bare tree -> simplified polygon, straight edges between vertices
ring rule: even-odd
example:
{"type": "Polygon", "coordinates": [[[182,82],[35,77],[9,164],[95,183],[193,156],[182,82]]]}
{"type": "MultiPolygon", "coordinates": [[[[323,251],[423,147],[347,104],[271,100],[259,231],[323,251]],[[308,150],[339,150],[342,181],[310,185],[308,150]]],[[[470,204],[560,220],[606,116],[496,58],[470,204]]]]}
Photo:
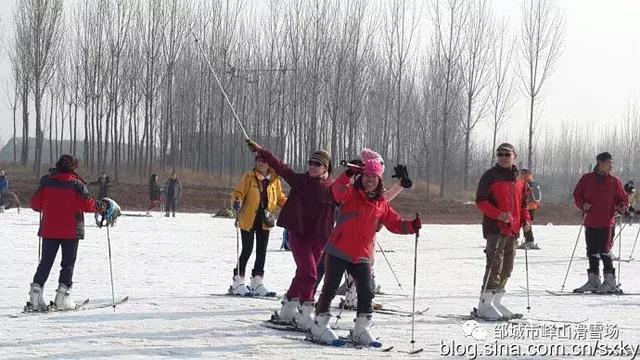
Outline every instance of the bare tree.
{"type": "Polygon", "coordinates": [[[512,73],[512,58],[515,42],[509,37],[506,20],[502,19],[495,29],[492,45],[492,62],[491,77],[490,106],[492,134],[491,159],[490,165],[493,165],[495,161],[495,152],[497,137],[502,125],[507,118],[510,110],[514,103],[515,99],[513,95],[514,83],[512,73]]]}
{"type": "Polygon", "coordinates": [[[35,174],[39,175],[42,158],[42,146],[44,133],[42,125],[42,102],[45,91],[56,71],[55,66],[63,33],[64,24],[62,14],[63,5],[61,0],[18,0],[17,7],[17,22],[19,22],[20,31],[26,33],[30,40],[27,48],[28,56],[28,64],[33,80],[30,85],[33,92],[36,115],[36,147],[34,168],[35,174]]]}
{"type": "Polygon", "coordinates": [[[524,0],[522,7],[522,32],[520,36],[520,50],[522,58],[520,69],[520,76],[525,94],[529,100],[529,129],[527,163],[528,167],[533,169],[534,108],[539,98],[541,90],[551,75],[562,52],[565,29],[564,16],[553,2],[545,0],[524,0]]]}

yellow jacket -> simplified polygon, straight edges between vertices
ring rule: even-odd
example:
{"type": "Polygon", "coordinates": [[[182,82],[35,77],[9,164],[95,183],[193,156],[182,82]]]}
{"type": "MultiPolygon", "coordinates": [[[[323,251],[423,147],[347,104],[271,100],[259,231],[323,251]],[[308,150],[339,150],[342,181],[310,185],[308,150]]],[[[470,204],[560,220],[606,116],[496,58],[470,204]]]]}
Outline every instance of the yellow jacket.
{"type": "MultiPolygon", "coordinates": [[[[261,176],[257,171],[253,170],[244,174],[240,182],[232,193],[231,201],[240,200],[242,204],[239,214],[239,226],[242,230],[249,231],[252,229],[256,214],[260,204],[260,183],[258,180],[261,176]]],[[[270,181],[267,187],[267,210],[273,214],[279,208],[283,207],[287,199],[286,195],[282,192],[282,186],[279,176],[270,168],[269,175],[270,181]]],[[[263,229],[267,230],[271,229],[263,223],[263,229]]]]}

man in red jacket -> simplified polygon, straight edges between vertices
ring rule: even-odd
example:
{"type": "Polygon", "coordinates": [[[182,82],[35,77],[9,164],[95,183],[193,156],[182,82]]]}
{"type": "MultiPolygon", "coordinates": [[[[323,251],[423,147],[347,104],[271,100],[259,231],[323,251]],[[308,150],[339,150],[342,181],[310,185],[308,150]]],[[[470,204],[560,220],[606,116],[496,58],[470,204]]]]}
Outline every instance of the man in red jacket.
{"type": "Polygon", "coordinates": [[[497,164],[483,174],[478,186],[476,196],[476,204],[483,214],[483,236],[486,240],[486,264],[480,300],[474,315],[489,320],[497,320],[507,318],[522,317],[507,309],[501,302],[505,292],[505,286],[513,269],[517,241],[521,226],[525,232],[530,230],[530,216],[527,210],[526,197],[526,184],[519,175],[515,162],[517,156],[514,146],[508,143],[504,143],[499,145],[496,151],[498,160],[497,164]]]}
{"type": "Polygon", "coordinates": [[[90,197],[88,190],[83,179],[74,172],[78,166],[78,161],[69,155],[62,155],[56,164],[56,171],[42,177],[39,187],[31,201],[32,209],[41,213],[40,227],[38,235],[42,237],[42,256],[31,286],[29,307],[30,311],[40,311],[47,310],[47,305],[43,297],[43,287],[49,275],[57,254],[58,248],[62,248],[61,270],[58,281],[59,283],[54,302],[57,310],[66,310],[75,309],[76,305],[70,297],[70,292],[72,285],[72,279],[79,241],[84,237],[84,212],[94,212],[107,213],[108,201],[96,200],[90,197]]]}
{"type": "Polygon", "coordinates": [[[616,281],[614,268],[611,257],[611,250],[616,211],[625,214],[629,204],[628,197],[619,178],[612,175],[613,165],[613,159],[611,153],[605,152],[596,156],[597,163],[593,171],[582,176],[575,188],[573,195],[576,206],[585,213],[583,223],[585,230],[585,237],[587,248],[587,255],[589,259],[588,280],[584,285],[574,290],[574,292],[621,293],[622,291],[616,281]],[[599,271],[599,263],[602,259],[604,270],[604,281],[601,282],[599,271]]]}

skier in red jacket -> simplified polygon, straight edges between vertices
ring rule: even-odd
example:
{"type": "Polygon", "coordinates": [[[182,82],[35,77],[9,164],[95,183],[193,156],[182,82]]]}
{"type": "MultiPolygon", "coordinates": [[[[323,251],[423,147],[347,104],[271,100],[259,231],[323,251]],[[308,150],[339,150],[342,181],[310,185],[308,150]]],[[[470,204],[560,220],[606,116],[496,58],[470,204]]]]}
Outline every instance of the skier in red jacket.
{"type": "Polygon", "coordinates": [[[588,280],[584,285],[574,290],[574,292],[621,293],[622,291],[616,282],[615,273],[611,257],[611,250],[616,211],[622,214],[626,213],[629,205],[628,197],[619,178],[612,175],[613,165],[613,158],[610,153],[604,152],[596,156],[597,163],[593,171],[582,176],[575,188],[573,195],[577,207],[585,213],[583,224],[585,228],[585,237],[587,248],[587,255],[589,259],[588,280]],[[604,281],[601,282],[599,271],[599,263],[601,259],[603,264],[604,281]]]}
{"type": "Polygon", "coordinates": [[[316,306],[315,325],[311,328],[313,338],[320,342],[331,344],[339,339],[329,325],[331,316],[329,312],[330,306],[345,270],[351,274],[356,284],[358,297],[357,316],[352,334],[354,341],[365,346],[381,346],[369,332],[372,310],[373,291],[371,287],[371,261],[374,250],[373,246],[378,224],[382,223],[389,231],[399,234],[413,234],[421,228],[421,222],[419,216],[412,220],[403,220],[391,207],[384,197],[382,180],[383,170],[381,163],[375,160],[366,160],[361,168],[350,167],[334,183],[331,188],[335,200],[341,205],[335,227],[325,248],[326,265],[324,285],[316,306]],[[362,174],[353,184],[351,178],[361,170],[362,174]]]}
{"type": "Polygon", "coordinates": [[[49,275],[57,254],[58,248],[62,248],[61,269],[54,303],[57,310],[68,310],[77,308],[70,296],[73,272],[78,248],[79,240],[84,238],[84,212],[91,212],[108,213],[110,200],[96,200],[91,197],[83,179],[74,172],[78,166],[78,161],[69,155],[62,155],[56,164],[56,171],[42,177],[39,187],[31,201],[32,210],[42,213],[38,235],[42,237],[42,256],[31,286],[28,306],[30,311],[40,311],[47,310],[47,305],[43,297],[43,287],[49,275]]]}
{"type": "Polygon", "coordinates": [[[486,263],[481,295],[478,307],[474,311],[475,316],[489,320],[496,320],[521,316],[510,311],[501,302],[505,292],[505,287],[513,269],[516,248],[521,226],[525,232],[530,230],[530,216],[527,209],[526,196],[526,184],[520,176],[515,163],[517,156],[514,146],[508,143],[503,143],[498,146],[496,150],[498,161],[496,165],[484,173],[480,180],[476,195],[476,204],[483,214],[483,236],[486,240],[486,263]]]}

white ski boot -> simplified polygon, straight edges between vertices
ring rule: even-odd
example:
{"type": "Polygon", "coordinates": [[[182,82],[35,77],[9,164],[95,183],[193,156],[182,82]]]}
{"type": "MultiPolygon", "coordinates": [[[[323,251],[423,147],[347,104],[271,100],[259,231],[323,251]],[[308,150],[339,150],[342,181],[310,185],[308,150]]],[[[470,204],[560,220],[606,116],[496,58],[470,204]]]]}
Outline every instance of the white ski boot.
{"type": "Polygon", "coordinates": [[[511,319],[515,319],[522,318],[524,314],[516,313],[515,313],[511,311],[502,304],[502,299],[506,293],[504,289],[498,289],[495,294],[495,297],[493,302],[495,307],[496,307],[503,316],[505,318],[511,319]]]}
{"type": "Polygon", "coordinates": [[[299,301],[297,298],[291,299],[290,300],[285,296],[282,302],[282,306],[280,312],[278,313],[279,321],[286,323],[293,323],[294,316],[298,313],[298,309],[299,301]]]}
{"type": "Polygon", "coordinates": [[[235,275],[233,279],[233,283],[230,290],[230,293],[236,295],[243,296],[247,296],[251,295],[251,292],[249,288],[245,283],[245,278],[239,275],[235,275]]]}
{"type": "Polygon", "coordinates": [[[29,293],[30,299],[30,304],[29,311],[46,311],[48,307],[43,297],[43,289],[40,285],[36,283],[32,283],[29,293]]]}
{"type": "Polygon", "coordinates": [[[588,271],[588,279],[586,283],[582,286],[573,290],[574,293],[596,292],[602,285],[599,273],[593,273],[588,271]]]}
{"type": "Polygon", "coordinates": [[[71,288],[63,284],[59,284],[59,286],[56,291],[56,295],[54,303],[57,311],[66,310],[75,310],[77,307],[75,303],[71,298],[70,293],[71,288]]]}
{"type": "Polygon", "coordinates": [[[596,293],[603,294],[621,294],[622,292],[616,280],[615,271],[612,270],[611,272],[604,272],[604,280],[600,286],[595,291],[596,293]]]}
{"type": "Polygon", "coordinates": [[[382,343],[378,341],[373,337],[369,331],[369,328],[371,323],[372,315],[366,313],[362,313],[357,315],[355,322],[354,328],[351,332],[351,339],[356,343],[364,346],[377,347],[381,347],[382,343]]]}
{"type": "Polygon", "coordinates": [[[496,294],[495,295],[495,290],[485,290],[482,294],[479,303],[478,307],[475,312],[475,316],[486,320],[495,321],[502,319],[504,316],[496,306],[494,302],[496,294]]]}
{"type": "Polygon", "coordinates": [[[251,278],[251,286],[250,284],[251,292],[252,294],[258,296],[272,296],[276,295],[263,285],[263,277],[261,276],[255,276],[251,278]]]}
{"type": "Polygon", "coordinates": [[[300,329],[306,331],[310,331],[313,325],[314,325],[314,321],[311,315],[314,310],[314,306],[313,302],[305,302],[300,306],[300,310],[294,315],[293,319],[293,323],[300,329]]]}
{"type": "Polygon", "coordinates": [[[316,315],[314,323],[311,329],[311,334],[314,341],[325,344],[335,346],[341,346],[345,344],[344,340],[339,339],[338,335],[332,330],[329,324],[331,319],[331,313],[324,313],[316,315]]]}

